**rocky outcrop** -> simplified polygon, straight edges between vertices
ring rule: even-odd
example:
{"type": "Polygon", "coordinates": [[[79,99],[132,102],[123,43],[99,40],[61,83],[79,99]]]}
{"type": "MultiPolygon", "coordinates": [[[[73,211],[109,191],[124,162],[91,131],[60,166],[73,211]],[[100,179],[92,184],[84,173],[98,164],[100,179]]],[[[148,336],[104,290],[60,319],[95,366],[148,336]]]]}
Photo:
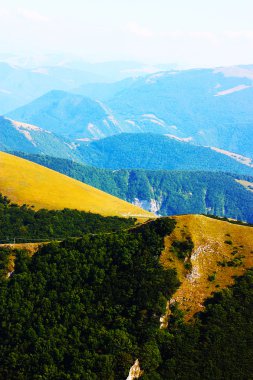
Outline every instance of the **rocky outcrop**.
{"type": "Polygon", "coordinates": [[[134,364],[130,369],[129,374],[126,380],[131,380],[138,379],[143,375],[143,371],[141,370],[139,360],[137,359],[134,364]]]}
{"type": "Polygon", "coordinates": [[[151,198],[150,200],[142,200],[138,198],[134,198],[133,204],[146,210],[149,211],[158,215],[158,213],[161,207],[161,201],[156,200],[151,198]]]}

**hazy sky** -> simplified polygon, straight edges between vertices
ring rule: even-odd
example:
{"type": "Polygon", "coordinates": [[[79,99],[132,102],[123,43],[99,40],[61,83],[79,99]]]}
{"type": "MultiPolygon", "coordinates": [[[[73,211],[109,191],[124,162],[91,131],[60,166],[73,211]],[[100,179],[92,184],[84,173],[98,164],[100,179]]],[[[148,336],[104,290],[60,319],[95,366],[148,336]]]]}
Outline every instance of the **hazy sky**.
{"type": "Polygon", "coordinates": [[[38,54],[48,52],[59,52],[72,53],[82,56],[88,61],[129,60],[137,60],[148,63],[165,63],[176,62],[199,66],[210,65],[226,65],[242,63],[253,63],[253,0],[102,0],[0,0],[0,52],[27,53],[38,54]]]}

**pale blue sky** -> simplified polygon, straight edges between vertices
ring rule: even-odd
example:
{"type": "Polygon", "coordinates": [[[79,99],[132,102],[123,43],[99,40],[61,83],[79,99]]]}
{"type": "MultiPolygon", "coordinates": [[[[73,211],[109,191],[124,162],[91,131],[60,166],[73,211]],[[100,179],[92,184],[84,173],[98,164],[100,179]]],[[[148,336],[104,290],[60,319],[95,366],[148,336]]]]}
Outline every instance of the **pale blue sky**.
{"type": "Polygon", "coordinates": [[[20,0],[0,0],[0,52],[15,52],[38,54],[49,52],[61,52],[77,54],[89,61],[128,60],[137,60],[149,63],[166,63],[175,62],[198,66],[216,65],[226,65],[242,63],[253,63],[253,0],[151,0],[20,0]]]}

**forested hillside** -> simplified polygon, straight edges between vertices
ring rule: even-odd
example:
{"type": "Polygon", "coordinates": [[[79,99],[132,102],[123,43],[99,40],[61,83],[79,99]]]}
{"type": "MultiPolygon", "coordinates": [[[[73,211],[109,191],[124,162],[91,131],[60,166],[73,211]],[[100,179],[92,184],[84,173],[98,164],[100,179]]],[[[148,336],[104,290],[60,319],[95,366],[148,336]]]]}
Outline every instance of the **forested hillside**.
{"type": "Polygon", "coordinates": [[[253,177],[236,175],[227,173],[213,172],[204,172],[152,170],[114,170],[102,169],[81,165],[71,161],[54,158],[48,156],[34,155],[29,155],[16,152],[15,154],[67,175],[116,196],[133,203],[134,202],[149,210],[156,212],[161,215],[191,214],[196,213],[212,214],[220,216],[224,216],[246,221],[252,224],[253,220],[252,210],[253,198],[253,192],[248,190],[235,180],[246,180],[250,183],[253,183],[253,177]]]}
{"type": "Polygon", "coordinates": [[[163,135],[149,133],[133,134],[122,133],[118,135],[95,141],[88,143],[81,144],[78,150],[84,162],[89,165],[102,168],[119,169],[138,169],[136,168],[155,170],[159,169],[174,170],[190,170],[221,171],[245,174],[253,174],[253,168],[238,162],[230,157],[215,151],[209,148],[195,145],[182,141],[178,141],[163,135]]]}
{"type": "Polygon", "coordinates": [[[171,298],[179,285],[175,270],[163,268],[160,261],[164,237],[170,235],[176,227],[174,219],[164,218],[128,231],[94,236],[86,235],[77,241],[67,240],[61,243],[52,243],[41,248],[31,257],[24,251],[10,251],[6,248],[1,250],[0,313],[0,379],[56,379],[117,380],[126,379],[129,369],[138,357],[143,372],[143,380],[175,380],[252,379],[253,347],[251,343],[253,334],[253,274],[250,270],[242,278],[237,278],[234,286],[216,295],[206,303],[206,310],[195,316],[195,322],[185,324],[182,313],[174,306],[168,329],[159,329],[159,320],[165,309],[167,299],[171,298]],[[15,259],[14,271],[7,280],[5,274],[10,256],[15,259]]]}

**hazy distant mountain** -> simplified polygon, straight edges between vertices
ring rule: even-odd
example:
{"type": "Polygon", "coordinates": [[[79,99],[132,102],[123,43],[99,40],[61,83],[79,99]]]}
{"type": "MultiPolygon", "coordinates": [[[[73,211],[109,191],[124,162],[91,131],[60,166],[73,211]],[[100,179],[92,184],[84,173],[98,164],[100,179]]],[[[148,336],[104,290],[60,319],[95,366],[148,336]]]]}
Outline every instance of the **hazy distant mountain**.
{"type": "Polygon", "coordinates": [[[111,82],[120,81],[126,78],[133,77],[137,77],[146,75],[150,73],[154,73],[163,70],[170,70],[178,68],[176,64],[147,64],[139,62],[131,61],[113,61],[94,63],[88,63],[79,61],[77,65],[73,62],[69,66],[73,68],[76,68],[91,72],[105,78],[107,82],[111,82]]]}
{"type": "Polygon", "coordinates": [[[0,114],[6,113],[31,101],[49,91],[54,89],[63,90],[68,90],[81,85],[82,84],[102,80],[98,75],[83,71],[61,67],[39,67],[35,69],[26,69],[0,62],[0,114]]]}
{"type": "Polygon", "coordinates": [[[16,110],[8,114],[11,118],[36,125],[42,128],[72,139],[99,138],[121,132],[120,126],[108,108],[101,103],[85,97],[62,91],[52,91],[35,100],[27,105],[16,110]]]}
{"type": "Polygon", "coordinates": [[[102,168],[117,169],[150,169],[155,170],[159,169],[176,170],[194,170],[217,171],[223,171],[234,173],[253,174],[253,168],[245,165],[228,156],[215,151],[209,148],[195,145],[173,139],[162,135],[148,134],[140,133],[142,134],[121,134],[96,141],[81,144],[78,149],[85,163],[89,165],[102,168]]]}
{"type": "Polygon", "coordinates": [[[80,71],[85,71],[91,73],[94,77],[97,76],[97,80],[100,78],[107,82],[112,82],[121,80],[130,77],[142,76],[147,74],[163,70],[168,70],[175,69],[179,66],[175,63],[161,64],[147,64],[142,62],[130,61],[117,61],[95,62],[88,62],[84,58],[74,54],[58,53],[46,54],[24,55],[8,54],[0,53],[0,61],[12,65],[20,67],[20,68],[32,70],[43,67],[53,67],[70,69],[80,71]]]}
{"type": "Polygon", "coordinates": [[[7,151],[17,150],[28,153],[40,153],[50,155],[56,157],[67,158],[80,161],[79,157],[74,145],[61,137],[57,136],[50,132],[33,125],[26,124],[5,118],[0,116],[0,150],[7,151]]]}
{"type": "Polygon", "coordinates": [[[74,93],[90,97],[91,98],[102,101],[106,101],[112,98],[118,93],[123,90],[125,90],[132,86],[138,79],[136,78],[127,78],[120,81],[115,82],[111,83],[90,83],[84,84],[81,86],[77,88],[72,90],[74,93]]]}

